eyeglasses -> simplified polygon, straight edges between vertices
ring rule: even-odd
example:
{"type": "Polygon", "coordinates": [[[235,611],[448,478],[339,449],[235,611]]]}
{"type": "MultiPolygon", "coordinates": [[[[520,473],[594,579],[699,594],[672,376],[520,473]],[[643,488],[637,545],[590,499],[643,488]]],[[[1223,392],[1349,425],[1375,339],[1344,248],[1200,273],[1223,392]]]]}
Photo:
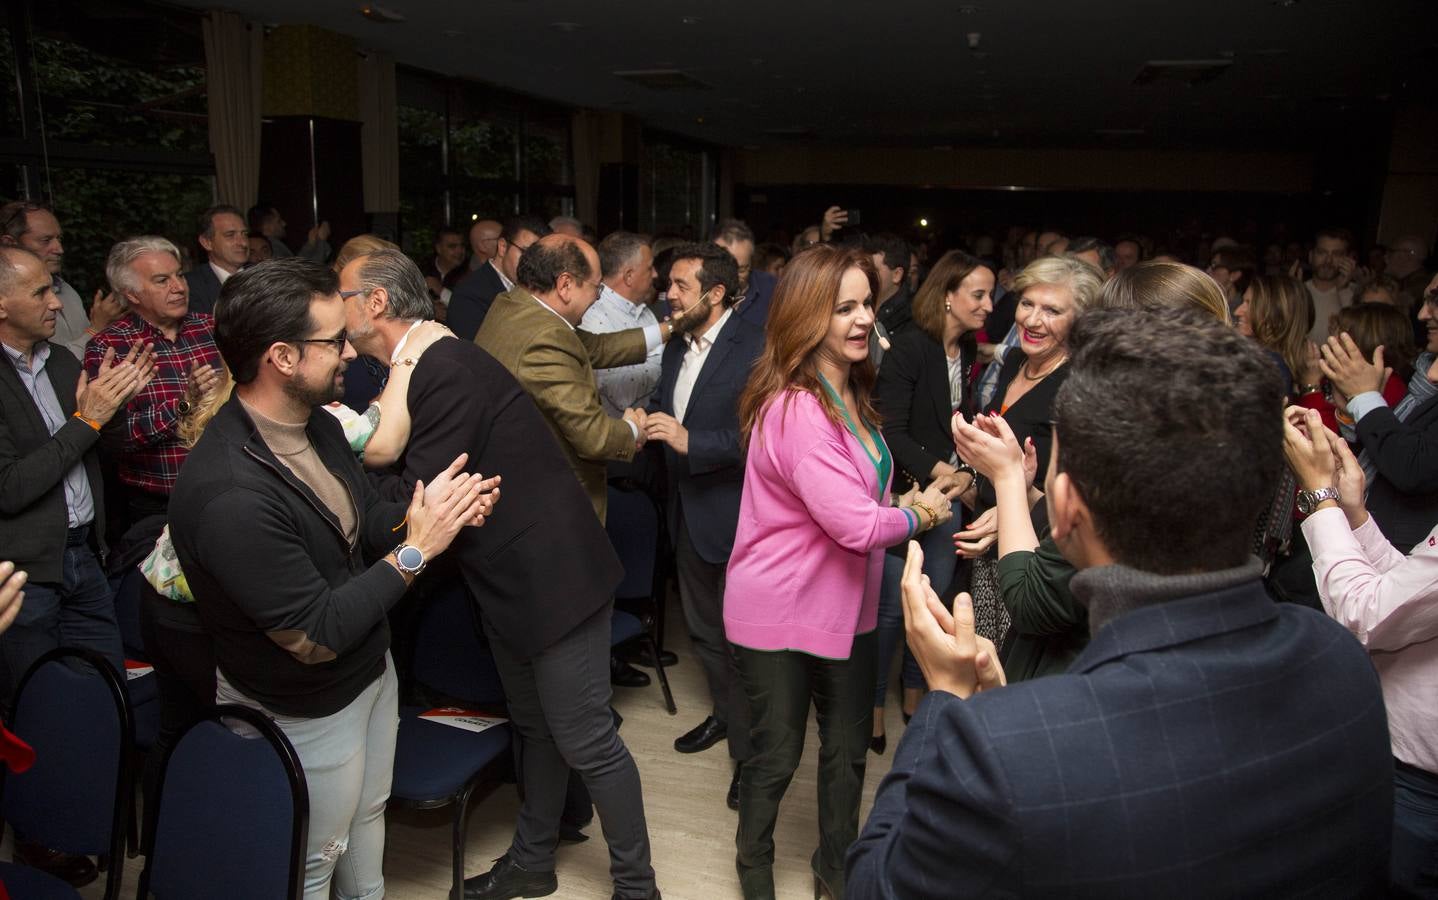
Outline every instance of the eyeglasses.
{"type": "Polygon", "coordinates": [[[344,348],[348,340],[347,332],[341,332],[341,334],[333,338],[307,338],[293,339],[287,342],[302,344],[312,343],[333,345],[337,352],[343,353],[344,348]]]}
{"type": "Polygon", "coordinates": [[[347,291],[339,291],[339,296],[342,301],[347,301],[351,298],[369,293],[372,289],[363,288],[347,291]]]}

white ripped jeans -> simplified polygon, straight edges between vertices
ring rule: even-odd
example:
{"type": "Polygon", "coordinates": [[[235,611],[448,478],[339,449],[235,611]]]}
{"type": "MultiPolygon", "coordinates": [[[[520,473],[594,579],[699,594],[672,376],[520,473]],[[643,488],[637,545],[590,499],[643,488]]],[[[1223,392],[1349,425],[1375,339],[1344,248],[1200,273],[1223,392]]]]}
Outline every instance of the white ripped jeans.
{"type": "Polygon", "coordinates": [[[343,900],[378,900],[384,896],[383,857],[385,838],[384,812],[391,788],[398,723],[397,684],[393,660],[386,654],[386,671],[340,712],[320,718],[279,717],[236,690],[220,673],[217,679],[217,703],[238,703],[268,714],[292,743],[303,768],[308,788],[310,808],[308,840],[305,852],[304,900],[330,900],[332,882],[335,896],[343,900]]]}

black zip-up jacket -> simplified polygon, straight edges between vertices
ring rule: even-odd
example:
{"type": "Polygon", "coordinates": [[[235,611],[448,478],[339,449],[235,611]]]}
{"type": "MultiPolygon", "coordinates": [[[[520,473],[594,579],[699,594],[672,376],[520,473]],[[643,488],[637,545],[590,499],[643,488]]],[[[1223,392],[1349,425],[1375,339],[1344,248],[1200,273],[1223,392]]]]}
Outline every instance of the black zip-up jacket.
{"type": "Polygon", "coordinates": [[[275,457],[238,401],[233,397],[216,415],[183,465],[168,508],[171,536],[206,630],[213,637],[218,667],[234,687],[275,714],[313,718],[337,713],[383,673],[390,635],[386,614],[407,590],[403,577],[386,562],[365,567],[364,557],[378,558],[403,540],[406,504],[383,502],[371,488],[337,422],[327,411],[314,410],[306,432],[324,464],[349,488],[359,518],[358,543],[350,547],[337,520],[310,489],[275,457]]]}

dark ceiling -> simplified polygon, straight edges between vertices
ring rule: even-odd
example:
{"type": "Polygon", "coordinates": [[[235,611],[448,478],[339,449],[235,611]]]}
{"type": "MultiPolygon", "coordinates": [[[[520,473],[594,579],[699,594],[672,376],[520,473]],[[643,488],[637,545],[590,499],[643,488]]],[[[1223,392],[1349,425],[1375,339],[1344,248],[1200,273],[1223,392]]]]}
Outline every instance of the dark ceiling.
{"type": "Polygon", "coordinates": [[[230,0],[226,5],[263,24],[311,23],[354,36],[362,46],[388,51],[403,64],[493,83],[567,104],[632,113],[648,124],[723,145],[757,147],[808,141],[854,146],[1237,146],[1302,148],[1384,122],[1394,101],[1433,91],[1438,64],[1438,0],[1096,0],[978,0],[857,2],[673,2],[669,0],[383,0],[379,5],[405,21],[381,25],[361,15],[359,0],[230,0]],[[1199,73],[1152,70],[1149,84],[1136,83],[1149,61],[1208,61],[1199,73]],[[662,82],[694,82],[693,87],[646,87],[616,73],[657,71],[662,82]]]}

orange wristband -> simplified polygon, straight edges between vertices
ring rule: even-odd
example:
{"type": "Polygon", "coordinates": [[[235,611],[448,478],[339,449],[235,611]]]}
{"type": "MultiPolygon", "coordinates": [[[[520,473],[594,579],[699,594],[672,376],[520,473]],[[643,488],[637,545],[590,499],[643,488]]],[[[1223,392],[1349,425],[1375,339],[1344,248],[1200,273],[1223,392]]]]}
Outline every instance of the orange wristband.
{"type": "Polygon", "coordinates": [[[84,416],[78,409],[73,415],[73,417],[78,419],[91,427],[94,431],[99,432],[102,430],[102,424],[98,421],[84,416]]]}

